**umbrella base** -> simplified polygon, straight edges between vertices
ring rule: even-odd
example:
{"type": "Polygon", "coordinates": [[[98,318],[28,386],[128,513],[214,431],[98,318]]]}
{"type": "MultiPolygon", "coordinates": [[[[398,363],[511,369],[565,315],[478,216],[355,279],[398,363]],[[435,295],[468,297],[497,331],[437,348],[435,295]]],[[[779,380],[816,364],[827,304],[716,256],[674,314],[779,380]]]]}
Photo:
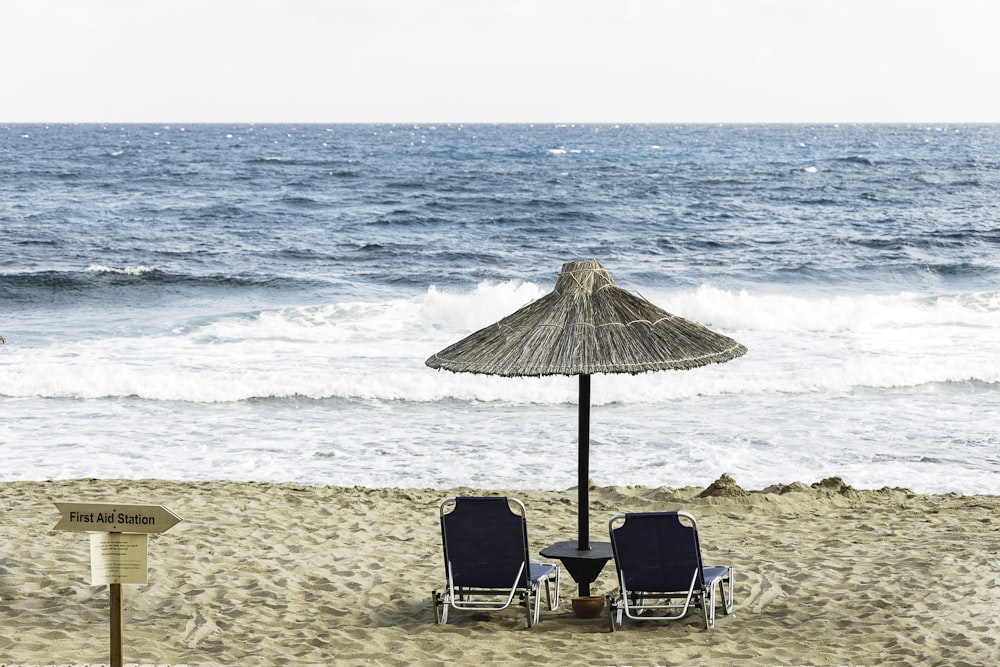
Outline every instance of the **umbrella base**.
{"type": "Polygon", "coordinates": [[[598,576],[606,564],[613,556],[610,542],[590,542],[590,549],[578,549],[578,541],[562,541],[542,549],[540,553],[543,557],[557,559],[561,561],[565,569],[579,586],[579,596],[584,597],[590,596],[590,585],[598,576]]]}

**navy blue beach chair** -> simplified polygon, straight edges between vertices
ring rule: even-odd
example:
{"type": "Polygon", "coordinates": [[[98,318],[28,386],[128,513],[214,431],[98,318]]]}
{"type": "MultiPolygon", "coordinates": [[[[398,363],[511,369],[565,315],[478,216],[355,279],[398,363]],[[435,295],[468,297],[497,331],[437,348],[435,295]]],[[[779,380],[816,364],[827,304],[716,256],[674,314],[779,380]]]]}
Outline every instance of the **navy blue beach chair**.
{"type": "Polygon", "coordinates": [[[730,566],[703,566],[697,527],[694,517],[684,511],[616,514],[608,523],[617,577],[620,588],[618,593],[608,597],[612,631],[621,626],[624,617],[639,620],[675,620],[684,617],[693,603],[701,603],[707,629],[714,627],[717,590],[721,589],[724,614],[731,614],[733,606],[733,572],[730,566]]]}
{"type": "Polygon", "coordinates": [[[440,503],[440,522],[444,555],[446,582],[444,590],[432,592],[437,623],[447,623],[449,607],[457,610],[498,611],[508,608],[516,599],[526,607],[528,628],[539,621],[540,609],[540,588],[544,583],[550,611],[557,609],[559,592],[559,566],[555,565],[530,563],[525,508],[521,501],[504,497],[455,497],[446,499],[440,503]]]}

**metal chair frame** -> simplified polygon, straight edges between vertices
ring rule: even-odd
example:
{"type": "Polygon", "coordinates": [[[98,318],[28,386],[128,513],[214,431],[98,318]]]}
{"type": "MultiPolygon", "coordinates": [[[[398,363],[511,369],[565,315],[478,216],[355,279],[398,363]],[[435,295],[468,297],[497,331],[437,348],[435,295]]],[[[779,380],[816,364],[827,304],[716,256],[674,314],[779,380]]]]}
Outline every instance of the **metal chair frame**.
{"type": "Polygon", "coordinates": [[[608,596],[611,631],[621,626],[624,617],[636,620],[677,620],[687,615],[693,603],[700,603],[707,630],[715,626],[717,598],[717,592],[721,591],[723,611],[727,615],[733,612],[733,569],[728,566],[703,566],[696,522],[693,516],[685,512],[653,512],[632,514],[616,514],[609,521],[609,530],[615,555],[616,569],[620,590],[617,594],[608,596]],[[628,589],[626,571],[620,564],[615,533],[631,516],[643,516],[648,517],[654,515],[675,516],[690,523],[692,534],[691,548],[696,555],[696,565],[692,571],[690,584],[686,590],[666,591],[645,591],[628,589]]]}
{"type": "Polygon", "coordinates": [[[469,500],[503,500],[514,515],[520,519],[524,558],[509,588],[465,586],[455,585],[453,565],[449,557],[446,517],[463,498],[451,497],[443,500],[439,507],[443,544],[445,555],[446,583],[444,591],[434,590],[432,596],[436,622],[442,624],[447,623],[449,607],[464,611],[501,611],[511,606],[516,599],[526,607],[528,628],[539,622],[541,605],[540,585],[544,584],[549,610],[557,610],[559,602],[560,570],[559,565],[543,565],[531,563],[528,554],[526,511],[524,504],[516,498],[465,498],[469,500]],[[474,597],[484,597],[489,599],[474,599],[474,597]]]}

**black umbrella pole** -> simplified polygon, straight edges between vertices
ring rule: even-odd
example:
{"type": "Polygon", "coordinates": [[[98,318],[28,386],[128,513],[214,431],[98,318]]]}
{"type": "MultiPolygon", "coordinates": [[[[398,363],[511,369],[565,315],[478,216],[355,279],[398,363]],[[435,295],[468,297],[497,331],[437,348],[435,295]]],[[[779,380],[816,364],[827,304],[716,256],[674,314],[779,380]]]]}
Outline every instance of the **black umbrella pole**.
{"type": "Polygon", "coordinates": [[[589,459],[590,437],[590,409],[591,379],[590,375],[581,374],[579,378],[579,418],[578,423],[579,439],[578,482],[578,550],[590,550],[589,537],[589,459]]]}

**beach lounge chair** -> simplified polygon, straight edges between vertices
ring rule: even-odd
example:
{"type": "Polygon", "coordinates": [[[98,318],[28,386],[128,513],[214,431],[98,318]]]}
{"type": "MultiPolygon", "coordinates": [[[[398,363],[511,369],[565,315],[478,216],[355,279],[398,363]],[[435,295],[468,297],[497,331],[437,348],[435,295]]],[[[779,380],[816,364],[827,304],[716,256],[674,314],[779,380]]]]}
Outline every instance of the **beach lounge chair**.
{"type": "Polygon", "coordinates": [[[618,593],[608,597],[611,630],[621,627],[624,617],[639,620],[675,620],[686,616],[692,603],[701,603],[707,629],[714,627],[717,590],[721,589],[724,614],[731,613],[733,606],[733,572],[730,566],[703,566],[696,521],[693,516],[684,512],[650,512],[642,513],[617,514],[608,521],[616,572],[620,588],[618,593]]]}
{"type": "Polygon", "coordinates": [[[549,609],[557,610],[559,591],[559,565],[530,563],[525,508],[521,501],[504,497],[452,497],[440,503],[440,522],[444,554],[446,581],[444,590],[432,592],[436,621],[440,623],[447,623],[449,607],[459,610],[498,611],[510,606],[516,599],[526,607],[528,628],[538,622],[540,610],[540,588],[544,582],[549,609]]]}

